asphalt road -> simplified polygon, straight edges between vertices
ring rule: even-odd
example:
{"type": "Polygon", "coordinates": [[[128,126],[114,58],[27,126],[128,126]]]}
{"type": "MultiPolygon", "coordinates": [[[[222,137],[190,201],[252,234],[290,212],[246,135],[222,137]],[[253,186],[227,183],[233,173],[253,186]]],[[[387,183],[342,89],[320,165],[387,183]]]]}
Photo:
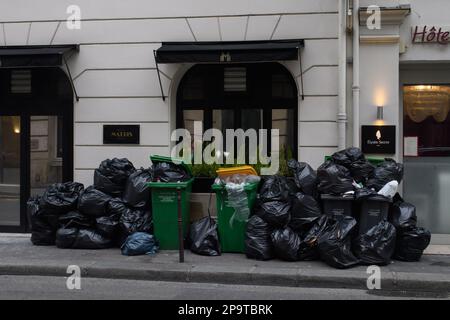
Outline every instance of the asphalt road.
{"type": "Polygon", "coordinates": [[[366,291],[360,290],[334,289],[301,288],[266,286],[256,286],[189,283],[140,281],[85,278],[81,278],[81,289],[68,290],[65,277],[14,276],[2,275],[0,279],[0,300],[11,299],[86,299],[90,300],[97,299],[129,299],[140,300],[144,299],[155,300],[159,299],[170,300],[190,300],[194,299],[209,300],[221,299],[228,300],[286,300],[293,299],[300,300],[323,299],[354,300],[391,299],[442,298],[434,296],[409,297],[405,296],[393,296],[389,293],[377,294],[370,294],[366,291]]]}

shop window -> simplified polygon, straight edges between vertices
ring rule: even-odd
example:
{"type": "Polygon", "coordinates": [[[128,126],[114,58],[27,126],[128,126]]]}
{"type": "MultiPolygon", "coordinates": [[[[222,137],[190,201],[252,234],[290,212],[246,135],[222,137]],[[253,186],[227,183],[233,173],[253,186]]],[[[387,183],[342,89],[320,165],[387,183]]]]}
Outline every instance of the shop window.
{"type": "Polygon", "coordinates": [[[450,156],[450,85],[417,85],[413,86],[404,86],[404,122],[403,124],[405,137],[416,137],[418,145],[418,156],[424,157],[443,156],[450,156]]]}
{"type": "MultiPolygon", "coordinates": [[[[297,90],[294,79],[284,67],[277,63],[241,64],[215,65],[211,64],[197,65],[191,68],[183,78],[178,89],[177,104],[177,127],[186,128],[193,134],[193,121],[201,121],[204,129],[215,128],[220,130],[225,134],[225,129],[267,129],[270,133],[270,129],[280,129],[280,146],[289,151],[290,155],[297,157],[297,90]]],[[[270,135],[269,136],[269,151],[270,149],[270,135]]]]}

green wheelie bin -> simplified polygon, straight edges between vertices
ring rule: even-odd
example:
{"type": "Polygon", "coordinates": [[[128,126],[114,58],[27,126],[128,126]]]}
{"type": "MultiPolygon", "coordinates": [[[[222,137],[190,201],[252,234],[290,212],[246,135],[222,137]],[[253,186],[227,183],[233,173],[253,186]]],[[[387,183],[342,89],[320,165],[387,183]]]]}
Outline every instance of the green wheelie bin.
{"type": "MultiPolygon", "coordinates": [[[[152,207],[153,215],[154,235],[159,241],[160,249],[165,250],[178,250],[180,242],[179,240],[178,211],[180,205],[181,209],[183,236],[185,240],[189,228],[190,214],[190,198],[194,177],[189,180],[182,182],[154,182],[148,183],[152,191],[152,207]]],[[[160,156],[151,156],[150,158],[153,164],[160,162],[170,162],[181,165],[191,174],[190,169],[183,161],[168,157],[160,156]]]]}
{"type": "MultiPolygon", "coordinates": [[[[235,209],[229,205],[227,189],[226,191],[225,185],[215,184],[211,187],[216,194],[216,198],[218,222],[218,229],[221,248],[221,251],[225,253],[244,253],[245,245],[245,241],[246,221],[233,220],[231,223],[231,219],[235,212],[235,209]]],[[[250,211],[253,207],[257,196],[258,183],[249,183],[244,188],[247,195],[248,204],[250,211]]]]}

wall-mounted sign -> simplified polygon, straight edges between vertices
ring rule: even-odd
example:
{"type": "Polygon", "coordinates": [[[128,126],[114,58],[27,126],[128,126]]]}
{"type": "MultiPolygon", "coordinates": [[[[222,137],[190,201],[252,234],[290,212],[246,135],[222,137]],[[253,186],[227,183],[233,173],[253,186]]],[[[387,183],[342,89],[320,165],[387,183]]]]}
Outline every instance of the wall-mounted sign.
{"type": "Polygon", "coordinates": [[[103,144],[140,144],[140,125],[103,125],[103,144]]]}
{"type": "Polygon", "coordinates": [[[362,126],[362,132],[361,136],[362,140],[362,149],[363,153],[372,154],[396,154],[396,126],[362,126]]]}
{"type": "Polygon", "coordinates": [[[418,157],[418,137],[416,136],[405,136],[404,139],[404,156],[417,157],[418,157]]]}
{"type": "Polygon", "coordinates": [[[412,27],[412,43],[427,43],[450,44],[450,26],[437,26],[426,25],[422,26],[418,26],[412,27]]]}

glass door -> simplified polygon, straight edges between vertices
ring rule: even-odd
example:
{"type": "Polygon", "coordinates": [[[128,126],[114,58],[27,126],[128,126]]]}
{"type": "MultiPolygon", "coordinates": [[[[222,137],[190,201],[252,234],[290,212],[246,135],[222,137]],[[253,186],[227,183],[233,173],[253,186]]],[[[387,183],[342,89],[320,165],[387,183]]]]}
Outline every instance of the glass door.
{"type": "Polygon", "coordinates": [[[63,181],[63,145],[62,141],[63,123],[61,116],[30,116],[30,146],[29,150],[30,164],[30,174],[29,178],[30,186],[30,196],[41,195],[49,185],[63,181]]]}
{"type": "Polygon", "coordinates": [[[21,118],[18,116],[0,116],[0,225],[10,227],[19,227],[21,224],[21,217],[20,213],[21,203],[21,118]]]}
{"type": "Polygon", "coordinates": [[[428,229],[434,234],[450,234],[450,199],[449,195],[450,185],[450,85],[410,85],[404,87],[404,118],[403,122],[405,175],[404,182],[404,195],[406,200],[416,205],[419,225],[428,229]]]}

